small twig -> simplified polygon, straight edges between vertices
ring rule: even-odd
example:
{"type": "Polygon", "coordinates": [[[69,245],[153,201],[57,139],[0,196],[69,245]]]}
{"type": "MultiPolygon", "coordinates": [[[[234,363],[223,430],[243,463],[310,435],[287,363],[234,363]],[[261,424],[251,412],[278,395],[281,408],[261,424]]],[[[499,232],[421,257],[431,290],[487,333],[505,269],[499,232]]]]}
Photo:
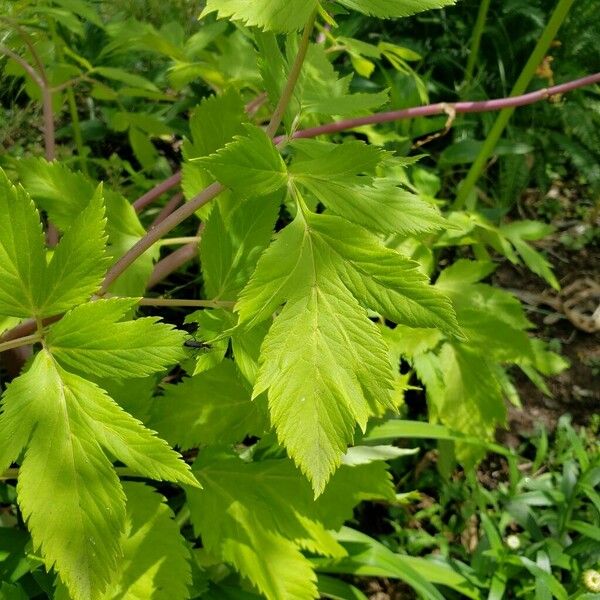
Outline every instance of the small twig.
{"type": "Polygon", "coordinates": [[[200,241],[200,237],[190,236],[192,237],[185,237],[167,238],[157,242],[157,246],[180,245],[189,244],[187,243],[198,244],[200,241]]]}
{"type": "Polygon", "coordinates": [[[18,477],[19,469],[17,468],[9,468],[11,469],[7,469],[4,473],[0,474],[0,481],[13,480],[17,479],[18,477]]]}
{"type": "Polygon", "coordinates": [[[183,528],[189,520],[191,516],[191,513],[189,508],[186,503],[175,517],[175,522],[179,529],[183,528]]]}
{"type": "Polygon", "coordinates": [[[134,209],[139,213],[148,205],[152,203],[164,193],[176,186],[181,182],[181,172],[177,172],[160,184],[156,186],[137,199],[133,204],[134,209]]]}
{"type": "MultiPolygon", "coordinates": [[[[600,83],[600,72],[579,79],[521,96],[478,102],[440,103],[395,111],[376,113],[370,116],[344,120],[333,123],[298,131],[293,134],[293,138],[307,138],[354,129],[363,126],[443,113],[445,108],[450,106],[458,113],[494,111],[509,106],[522,106],[542,100],[557,94],[562,94],[582,87],[600,83]]],[[[152,229],[117,262],[109,272],[103,286],[104,293],[117,277],[155,242],[202,206],[214,199],[224,188],[219,183],[213,183],[188,203],[177,210],[166,220],[152,229]]],[[[148,287],[152,287],[162,280],[161,274],[174,272],[166,261],[177,262],[178,268],[196,255],[196,249],[187,244],[159,262],[156,266],[148,287]]],[[[10,340],[35,330],[30,320],[3,334],[1,340],[10,340]]],[[[156,190],[161,187],[159,195],[179,182],[181,174],[177,173],[140,198],[137,203],[152,193],[153,198],[157,197],[156,190]]],[[[276,144],[286,139],[286,135],[274,138],[276,144]]]]}
{"type": "Polygon", "coordinates": [[[41,340],[39,333],[35,333],[24,337],[16,338],[16,339],[0,343],[0,352],[2,352],[13,349],[33,344],[41,340]]]}
{"type": "Polygon", "coordinates": [[[44,87],[45,83],[41,76],[29,62],[24,58],[7,47],[0,43],[0,53],[5,55],[12,59],[20,65],[34,81],[40,88],[40,89],[44,87]]]}
{"type": "Polygon", "coordinates": [[[159,298],[142,298],[138,304],[142,306],[173,307],[211,308],[232,308],[236,303],[232,301],[210,300],[175,299],[159,298]]]}
{"type": "Polygon", "coordinates": [[[179,192],[172,196],[170,200],[168,201],[154,220],[151,225],[151,227],[155,227],[160,223],[168,216],[178,208],[180,204],[184,201],[183,193],[179,192]]]}
{"type": "Polygon", "coordinates": [[[317,11],[314,11],[309,20],[305,26],[303,34],[295,60],[290,70],[286,84],[268,125],[265,131],[269,137],[273,138],[283,119],[286,110],[291,99],[302,69],[303,64],[309,47],[310,39],[316,19],[317,11]]]}
{"type": "Polygon", "coordinates": [[[146,235],[142,238],[119,259],[108,272],[101,287],[100,295],[105,294],[110,286],[119,276],[157,241],[203,206],[212,200],[225,190],[224,186],[217,182],[214,182],[189,202],[180,207],[162,222],[148,231],[146,235]]]}

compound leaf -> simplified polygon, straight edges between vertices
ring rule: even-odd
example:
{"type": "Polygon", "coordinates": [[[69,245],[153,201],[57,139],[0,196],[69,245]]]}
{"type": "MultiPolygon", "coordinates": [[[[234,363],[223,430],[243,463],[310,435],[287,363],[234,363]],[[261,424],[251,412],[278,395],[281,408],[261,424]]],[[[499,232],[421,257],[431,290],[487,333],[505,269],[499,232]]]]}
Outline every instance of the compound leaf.
{"type": "Polygon", "coordinates": [[[31,199],[22,187],[13,187],[2,169],[0,170],[0,314],[17,317],[29,317],[38,315],[44,292],[44,282],[46,267],[43,233],[38,213],[31,199]]]}
{"type": "Polygon", "coordinates": [[[94,436],[85,407],[86,398],[75,395],[70,385],[70,375],[59,370],[48,352],[42,351],[36,357],[29,370],[9,385],[4,397],[6,415],[14,414],[15,404],[19,406],[21,434],[31,438],[19,471],[18,500],[32,537],[35,550],[41,549],[47,568],[55,567],[74,600],[86,600],[99,598],[117,565],[119,554],[119,537],[125,520],[124,496],[112,465],[94,436]]]}
{"type": "Polygon", "coordinates": [[[393,408],[390,397],[393,386],[393,375],[387,348],[379,330],[368,318],[365,308],[370,308],[397,322],[438,327],[455,335],[459,333],[450,301],[431,286],[416,264],[382,245],[378,239],[367,231],[336,216],[312,214],[302,207],[293,223],[283,230],[261,258],[254,274],[241,296],[236,308],[240,315],[240,323],[252,326],[268,317],[286,300],[285,306],[274,322],[262,345],[259,371],[254,390],[255,395],[268,390],[270,415],[279,439],[296,463],[312,482],[316,493],[320,494],[353,437],[356,423],[364,428],[370,416],[393,408]]]}
{"type": "Polygon", "coordinates": [[[285,185],[287,181],[287,171],[286,166],[271,140],[262,129],[254,125],[244,124],[245,134],[236,136],[234,140],[215,153],[207,157],[196,159],[198,163],[204,167],[220,182],[231,189],[242,197],[263,196],[276,191],[285,185]]]}
{"type": "Polygon", "coordinates": [[[208,0],[201,17],[213,12],[217,12],[219,18],[227,18],[241,21],[247,25],[277,32],[292,32],[303,27],[318,4],[317,0],[262,0],[250,2],[246,0],[208,0]]]}
{"type": "Polygon", "coordinates": [[[391,18],[406,17],[424,11],[432,9],[441,8],[455,4],[457,0],[337,0],[339,3],[348,8],[353,9],[365,14],[383,18],[391,18]]]}
{"type": "Polygon", "coordinates": [[[125,528],[122,538],[123,559],[119,564],[117,574],[102,600],[135,600],[143,598],[149,600],[185,600],[189,597],[187,589],[191,582],[191,569],[189,563],[189,552],[174,520],[172,512],[161,495],[147,486],[139,483],[124,483],[123,487],[127,498],[125,528]]]}
{"type": "Polygon", "coordinates": [[[168,445],[119,408],[105,392],[94,384],[61,368],[47,350],[42,350],[34,359],[29,370],[9,384],[3,399],[3,412],[0,416],[0,431],[15,434],[8,451],[3,449],[2,461],[12,460],[27,446],[20,466],[17,490],[19,504],[33,539],[34,549],[41,549],[47,568],[55,567],[74,600],[92,600],[101,597],[116,568],[120,553],[119,539],[124,525],[125,512],[123,492],[109,456],[114,456],[142,474],[192,485],[198,485],[189,468],[168,445]]]}
{"type": "Polygon", "coordinates": [[[105,231],[106,219],[101,187],[99,187],[90,202],[68,229],[55,249],[47,270],[47,286],[42,313],[47,316],[58,314],[88,299],[100,286],[108,263],[105,253],[106,238],[105,231]]]}
{"type": "Polygon", "coordinates": [[[124,315],[136,305],[136,299],[107,299],[80,305],[71,311],[50,329],[47,339],[48,346],[58,361],[65,366],[100,377],[115,377],[119,378],[140,377],[160,371],[184,358],[185,354],[183,348],[185,333],[175,330],[172,326],[157,322],[158,318],[152,317],[120,322],[124,315]]]}
{"type": "Polygon", "coordinates": [[[266,417],[259,401],[252,402],[250,389],[238,372],[233,362],[226,359],[217,366],[198,375],[185,379],[179,384],[166,386],[163,395],[155,400],[152,409],[149,425],[173,445],[186,449],[206,444],[233,443],[242,441],[247,434],[262,434],[267,425],[266,417]]]}
{"type": "Polygon", "coordinates": [[[274,459],[247,463],[231,453],[220,452],[215,448],[201,453],[193,468],[203,485],[203,491],[191,490],[188,494],[192,523],[209,551],[232,563],[241,574],[246,577],[270,600],[285,598],[296,600],[312,599],[316,596],[315,575],[311,564],[300,552],[301,548],[333,558],[339,558],[346,553],[334,541],[329,529],[338,528],[344,519],[351,515],[353,507],[364,498],[394,500],[395,494],[384,463],[342,468],[335,474],[326,493],[315,502],[308,483],[288,459],[274,459]]]}
{"type": "Polygon", "coordinates": [[[447,222],[432,205],[422,200],[416,195],[400,188],[391,180],[371,177],[384,154],[373,146],[368,146],[360,142],[349,142],[341,144],[333,144],[308,140],[298,140],[292,144],[300,154],[289,169],[290,177],[298,184],[308,191],[334,213],[376,233],[413,235],[417,233],[434,231],[443,227],[447,222]]]}

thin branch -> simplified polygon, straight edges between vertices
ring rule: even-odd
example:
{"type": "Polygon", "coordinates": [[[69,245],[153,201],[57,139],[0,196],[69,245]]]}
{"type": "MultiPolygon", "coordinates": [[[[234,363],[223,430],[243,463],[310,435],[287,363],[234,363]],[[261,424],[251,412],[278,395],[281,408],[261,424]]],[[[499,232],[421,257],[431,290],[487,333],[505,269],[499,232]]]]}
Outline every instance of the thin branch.
{"type": "Polygon", "coordinates": [[[184,244],[192,243],[197,245],[200,241],[200,237],[194,236],[190,236],[188,237],[181,237],[167,238],[157,242],[157,246],[182,245],[186,245],[184,244]]]}
{"type": "Polygon", "coordinates": [[[161,298],[142,298],[138,304],[142,306],[173,307],[212,308],[233,308],[235,302],[231,301],[209,300],[176,299],[161,298]]]}
{"type": "Polygon", "coordinates": [[[29,62],[24,58],[7,47],[0,43],[0,53],[5,55],[11,58],[21,66],[40,88],[44,87],[45,83],[41,76],[29,62]]]}
{"type": "Polygon", "coordinates": [[[27,47],[37,67],[38,72],[47,85],[48,80],[44,64],[39,54],[36,49],[31,37],[23,27],[19,23],[19,22],[9,17],[0,17],[0,19],[9,24],[18,34],[27,47]]]}
{"type": "Polygon", "coordinates": [[[164,221],[164,219],[177,209],[184,199],[183,193],[179,192],[172,196],[170,200],[168,201],[154,220],[150,226],[153,227],[164,221]]]}
{"type": "Polygon", "coordinates": [[[186,245],[169,254],[155,265],[147,285],[147,289],[151,289],[164,280],[172,273],[178,270],[182,266],[197,256],[198,250],[198,243],[186,245]]]}
{"type": "MultiPolygon", "coordinates": [[[[365,117],[355,118],[295,132],[292,137],[297,138],[307,138],[329,133],[336,133],[366,125],[383,123],[423,116],[441,114],[452,108],[458,113],[472,113],[493,111],[512,106],[516,107],[530,104],[586,86],[600,83],[600,72],[576,80],[520,96],[477,102],[440,103],[396,111],[378,113],[365,117]]],[[[200,207],[214,199],[224,188],[219,183],[214,183],[201,192],[191,201],[177,210],[165,221],[152,229],[124,256],[111,268],[103,285],[104,292],[121,273],[160,238],[196,211],[200,207]]],[[[168,269],[165,262],[178,253],[186,255],[188,261],[196,255],[196,249],[186,245],[159,262],[154,269],[165,263],[160,273],[153,273],[149,287],[153,286],[173,271],[168,269]]],[[[25,335],[35,330],[35,324],[28,320],[1,335],[0,340],[9,341],[25,335]]],[[[279,143],[286,138],[282,136],[274,139],[274,143],[279,143]]],[[[177,268],[185,264],[186,260],[177,261],[177,268]]],[[[175,174],[171,179],[181,175],[175,174]]]]}
{"type": "Polygon", "coordinates": [[[302,68],[308,49],[312,32],[316,21],[317,11],[314,11],[305,27],[295,60],[290,70],[286,84],[266,130],[267,135],[271,138],[273,138],[282,121],[293,94],[295,88],[301,72],[302,68]]]}
{"type": "Polygon", "coordinates": [[[108,272],[101,287],[100,295],[105,294],[112,283],[134,262],[161,238],[194,213],[200,208],[218,196],[221,192],[225,190],[224,186],[217,182],[214,182],[190,201],[182,206],[170,215],[163,221],[151,229],[128,251],[114,264],[108,272]]]}
{"type": "MultiPolygon", "coordinates": [[[[210,201],[224,191],[225,187],[218,182],[214,182],[188,203],[182,206],[154,227],[117,262],[109,271],[101,288],[101,294],[106,293],[109,287],[132,263],[157,241],[202,206],[210,201]]],[[[273,137],[279,126],[290,101],[300,73],[309,46],[310,36],[313,30],[317,12],[314,11],[305,27],[296,58],[289,74],[284,90],[266,130],[269,137],[273,137]]],[[[140,204],[139,200],[133,205],[140,204]]]]}
{"type": "Polygon", "coordinates": [[[0,353],[6,351],[24,346],[30,345],[40,341],[41,337],[38,332],[24,337],[20,337],[6,342],[0,343],[0,353]]]}
{"type": "Polygon", "coordinates": [[[167,179],[144,194],[133,203],[133,207],[138,213],[161,196],[162,194],[176,186],[181,182],[181,172],[178,172],[167,179]]]}
{"type": "MultiPolygon", "coordinates": [[[[311,138],[321,135],[337,133],[368,125],[374,125],[419,117],[436,115],[452,110],[457,113],[477,113],[494,111],[528,105],[557,95],[566,93],[585,86],[600,83],[600,72],[579,79],[519,96],[475,102],[438,103],[394,111],[381,112],[362,117],[347,119],[295,132],[291,137],[295,139],[302,138],[311,138]]],[[[273,140],[278,143],[284,140],[285,136],[279,136],[273,140]]]]}
{"type": "MultiPolygon", "coordinates": [[[[199,245],[198,241],[186,245],[171,253],[157,263],[154,268],[147,285],[147,289],[150,289],[168,277],[172,273],[177,271],[183,265],[193,258],[198,255],[199,245]]],[[[205,228],[205,223],[200,223],[196,235],[200,240],[205,228]]]]}
{"type": "MultiPolygon", "coordinates": [[[[377,113],[364,117],[348,119],[333,123],[298,131],[292,134],[291,138],[309,138],[324,134],[337,133],[366,125],[383,123],[424,116],[453,113],[485,112],[498,110],[507,106],[523,106],[583,87],[600,82],[600,72],[583,78],[513,98],[505,98],[478,102],[439,103],[395,111],[377,113]]],[[[179,249],[157,263],[149,284],[149,288],[154,286],[196,256],[196,248],[191,245],[179,249]]],[[[284,135],[273,139],[275,144],[279,144],[287,139],[284,135]]]]}
{"type": "Polygon", "coordinates": [[[0,474],[0,481],[13,480],[17,479],[18,477],[19,469],[17,468],[9,468],[11,469],[7,469],[4,473],[0,474]]]}
{"type": "Polygon", "coordinates": [[[55,137],[54,115],[53,104],[53,96],[52,91],[45,83],[41,89],[43,104],[44,137],[45,157],[47,161],[51,161],[55,159],[56,152],[55,137]]]}

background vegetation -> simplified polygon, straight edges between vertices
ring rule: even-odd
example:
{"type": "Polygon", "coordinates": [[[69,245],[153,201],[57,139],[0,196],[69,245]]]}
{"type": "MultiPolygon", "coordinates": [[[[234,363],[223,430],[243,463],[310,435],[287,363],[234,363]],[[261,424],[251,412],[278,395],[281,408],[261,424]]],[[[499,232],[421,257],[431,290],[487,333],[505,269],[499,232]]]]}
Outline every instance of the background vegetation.
{"type": "MultiPolygon", "coordinates": [[[[498,113],[449,114],[366,126],[324,138],[342,145],[357,140],[388,152],[376,172],[425,204],[412,229],[390,233],[396,218],[391,211],[368,225],[393,249],[411,258],[451,301],[466,338],[458,341],[440,325],[397,324],[373,314],[398,368],[394,381],[395,419],[382,414],[357,442],[359,448],[376,448],[388,463],[394,487],[352,484],[352,497],[327,528],[341,529],[323,553],[323,538],[294,548],[324,597],[345,599],[460,598],[595,598],[600,592],[600,456],[597,438],[600,364],[597,312],[600,292],[600,92],[598,84],[517,109],[489,157],[483,154],[498,113]],[[464,182],[481,159],[484,168],[470,191],[464,182]],[[443,212],[445,226],[425,228],[418,219],[425,215],[433,221],[443,212]]],[[[217,136],[221,116],[245,106],[249,120],[267,125],[282,76],[298,42],[282,41],[211,14],[198,21],[204,2],[139,0],[104,2],[85,0],[0,1],[0,166],[13,182],[19,182],[60,231],[69,231],[65,197],[91,198],[100,180],[107,194],[109,254],[114,261],[181,204],[194,198],[216,173],[192,159],[212,154],[206,130],[217,136]],[[144,195],[182,169],[182,183],[161,194],[144,195]],[[26,58],[41,78],[41,86],[14,56],[26,58]]],[[[121,406],[180,449],[197,474],[215,464],[232,466],[231,447],[252,466],[286,456],[259,414],[247,430],[234,417],[211,428],[170,424],[163,401],[195,396],[249,394],[261,339],[229,339],[226,334],[235,323],[227,301],[237,300],[269,242],[273,223],[281,232],[295,217],[294,201],[287,197],[248,257],[241,242],[260,205],[237,217],[226,197],[211,214],[203,207],[139,260],[109,290],[116,295],[149,298],[137,311],[140,316],[159,316],[187,332],[185,356],[174,370],[164,365],[121,381],[106,375],[95,378],[121,406]],[[217,295],[211,256],[228,255],[235,278],[224,277],[217,295]],[[179,297],[209,300],[205,310],[194,312],[171,301],[179,297]],[[185,374],[199,386],[197,391],[176,392],[185,374]],[[235,388],[229,369],[244,383],[235,388]]],[[[293,104],[284,117],[286,132],[377,110],[396,110],[440,101],[483,100],[508,96],[542,35],[557,3],[550,0],[467,1],[399,20],[381,20],[331,7],[332,24],[320,17],[313,40],[318,48],[308,59],[301,117],[293,104]]],[[[120,471],[131,505],[168,537],[171,527],[180,530],[185,541],[168,552],[192,557],[189,569],[169,563],[150,585],[133,569],[101,597],[194,598],[302,598],[269,586],[220,548],[202,518],[215,509],[199,496],[196,506],[173,484],[157,484],[165,503],[157,502],[134,474],[120,471]]],[[[10,471],[0,481],[0,598],[68,598],[69,594],[33,544],[16,501],[16,474],[10,471]]],[[[576,0],[526,86],[529,92],[600,71],[600,17],[596,0],[576,0]]],[[[4,352],[1,372],[3,387],[13,380],[28,357],[4,352]]],[[[339,214],[328,198],[308,186],[304,190],[310,210],[339,214]]],[[[298,488],[259,488],[258,496],[291,499],[298,488]]],[[[283,154],[292,168],[313,151],[299,147],[283,154]]],[[[243,507],[255,519],[271,518],[259,503],[243,507]]],[[[255,480],[238,478],[231,485],[249,496],[255,480]]],[[[21,319],[1,316],[0,332],[10,331],[21,319]]],[[[255,541],[259,563],[275,545],[255,541]]],[[[348,491],[340,484],[338,496],[322,501],[329,511],[348,491]]],[[[128,561],[141,563],[131,534],[128,561]]],[[[385,463],[358,456],[372,471],[385,463]]],[[[296,533],[276,522],[287,541],[296,533]]],[[[312,505],[302,516],[317,520],[312,505]]],[[[128,515],[130,534],[137,517],[128,515]]]]}

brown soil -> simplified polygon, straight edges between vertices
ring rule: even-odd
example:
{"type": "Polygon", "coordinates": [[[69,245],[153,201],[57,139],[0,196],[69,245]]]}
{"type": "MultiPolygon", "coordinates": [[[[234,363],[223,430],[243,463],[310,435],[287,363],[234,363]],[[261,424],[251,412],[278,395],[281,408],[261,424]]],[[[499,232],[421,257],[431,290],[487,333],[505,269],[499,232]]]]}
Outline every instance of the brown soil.
{"type": "MultiPolygon", "coordinates": [[[[547,382],[552,396],[546,396],[518,370],[513,373],[523,404],[523,410],[511,406],[509,413],[509,430],[512,434],[533,432],[542,424],[550,430],[554,428],[559,417],[566,413],[571,414],[574,422],[583,425],[588,424],[593,415],[599,413],[600,403],[600,334],[584,332],[547,304],[531,305],[525,305],[528,318],[537,326],[536,335],[551,343],[553,348],[570,361],[570,368],[547,382]]],[[[576,280],[588,279],[600,283],[600,246],[590,245],[578,251],[567,251],[556,238],[547,241],[544,248],[549,255],[558,279],[563,289],[576,280]]],[[[494,283],[500,287],[520,290],[538,295],[556,295],[544,282],[526,269],[506,262],[500,266],[494,277],[494,283]]]]}

